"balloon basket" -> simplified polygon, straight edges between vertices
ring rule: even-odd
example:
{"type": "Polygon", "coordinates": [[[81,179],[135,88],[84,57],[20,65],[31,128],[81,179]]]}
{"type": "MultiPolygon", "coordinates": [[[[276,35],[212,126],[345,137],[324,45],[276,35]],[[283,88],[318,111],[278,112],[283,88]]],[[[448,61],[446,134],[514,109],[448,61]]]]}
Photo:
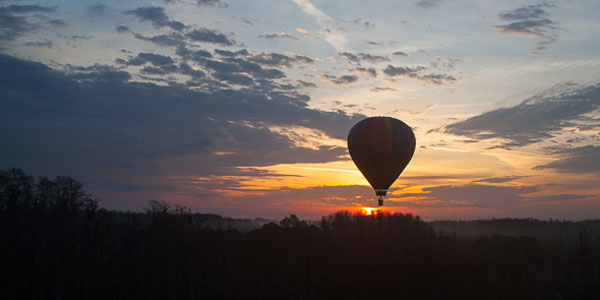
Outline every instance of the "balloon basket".
{"type": "Polygon", "coordinates": [[[378,200],[378,204],[379,206],[383,206],[383,196],[379,196],[378,200]]]}

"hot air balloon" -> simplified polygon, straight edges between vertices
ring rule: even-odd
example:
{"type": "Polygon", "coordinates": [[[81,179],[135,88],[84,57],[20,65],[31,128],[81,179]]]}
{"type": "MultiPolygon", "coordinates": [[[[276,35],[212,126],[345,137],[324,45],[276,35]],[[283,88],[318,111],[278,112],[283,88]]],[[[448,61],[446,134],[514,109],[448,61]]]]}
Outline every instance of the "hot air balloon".
{"type": "Polygon", "coordinates": [[[383,198],[386,194],[388,189],[403,171],[411,159],[414,153],[416,142],[414,134],[411,128],[403,122],[397,119],[389,117],[372,117],[363,120],[354,125],[350,131],[347,139],[349,152],[352,159],[358,168],[368,181],[375,191],[376,195],[379,196],[378,206],[383,205],[383,198]]]}

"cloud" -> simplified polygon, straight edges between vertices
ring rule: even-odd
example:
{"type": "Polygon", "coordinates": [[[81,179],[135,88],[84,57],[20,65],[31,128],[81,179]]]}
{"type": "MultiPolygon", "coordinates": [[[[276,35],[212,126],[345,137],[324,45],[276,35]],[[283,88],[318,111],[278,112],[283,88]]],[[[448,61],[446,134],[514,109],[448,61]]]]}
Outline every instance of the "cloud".
{"type": "Polygon", "coordinates": [[[445,74],[441,74],[431,73],[432,74],[420,75],[416,77],[416,78],[429,83],[438,85],[442,85],[445,83],[451,83],[456,81],[458,80],[454,77],[450,75],[445,74]]]}
{"type": "Polygon", "coordinates": [[[315,18],[317,22],[321,27],[322,31],[321,33],[326,42],[330,44],[334,49],[338,50],[344,49],[347,42],[346,36],[338,32],[334,32],[327,27],[334,25],[333,19],[315,6],[308,0],[290,0],[299,6],[303,12],[315,18]]]}
{"type": "Polygon", "coordinates": [[[310,35],[310,32],[308,30],[300,28],[296,28],[296,31],[302,34],[306,35],[310,35]]]}
{"type": "Polygon", "coordinates": [[[225,81],[231,84],[234,84],[247,86],[251,86],[254,84],[254,80],[250,77],[242,74],[237,73],[223,72],[216,72],[212,74],[217,79],[225,81]]]}
{"type": "MultiPolygon", "coordinates": [[[[286,77],[285,73],[275,68],[264,68],[259,64],[247,60],[242,58],[229,57],[222,60],[216,60],[201,58],[197,61],[208,70],[213,71],[216,78],[222,80],[232,83],[236,82],[238,84],[242,83],[245,85],[252,83],[249,79],[248,75],[261,79],[273,79],[286,77]]],[[[263,82],[263,84],[267,84],[267,82],[263,82]]]]}
{"type": "Polygon", "coordinates": [[[545,17],[549,15],[543,8],[553,7],[555,5],[547,4],[537,4],[535,5],[531,5],[512,10],[513,11],[505,11],[498,14],[498,16],[501,20],[512,21],[519,21],[524,20],[541,18],[545,17]]]}
{"type": "Polygon", "coordinates": [[[372,63],[377,63],[389,61],[389,58],[382,56],[373,55],[365,53],[361,53],[355,54],[348,52],[338,52],[337,54],[341,57],[353,62],[360,63],[361,59],[362,60],[372,63]]]}
{"type": "Polygon", "coordinates": [[[418,2],[417,1],[416,5],[422,8],[426,9],[430,9],[437,8],[442,1],[443,0],[423,0],[418,2]]]}
{"type": "Polygon", "coordinates": [[[542,20],[528,20],[511,23],[507,25],[499,25],[494,27],[499,30],[503,33],[511,33],[536,36],[543,37],[546,29],[556,29],[554,22],[548,19],[544,19],[542,20]]]}
{"type": "Polygon", "coordinates": [[[260,38],[273,40],[276,39],[284,39],[299,40],[299,38],[293,35],[291,35],[285,32],[279,32],[281,33],[276,33],[264,35],[259,35],[258,37],[260,38]]]}
{"type": "MultiPolygon", "coordinates": [[[[13,41],[27,34],[32,33],[45,28],[49,25],[53,26],[53,20],[48,23],[41,23],[38,21],[30,21],[27,16],[29,14],[37,14],[41,15],[45,13],[51,13],[56,12],[56,7],[36,5],[15,5],[11,5],[0,7],[0,41],[5,43],[13,41]]],[[[0,49],[4,48],[4,46],[0,45],[0,49]]]]}
{"type": "MultiPolygon", "coordinates": [[[[213,56],[211,53],[205,50],[200,49],[196,50],[191,50],[187,48],[184,46],[179,46],[176,50],[175,54],[187,60],[190,60],[198,62],[202,62],[206,59],[208,58],[212,58],[213,56]]],[[[217,50],[214,51],[218,54],[217,50]]]]}
{"type": "Polygon", "coordinates": [[[159,66],[170,65],[174,63],[174,61],[171,57],[152,53],[138,53],[136,57],[131,57],[126,61],[118,59],[118,63],[124,64],[128,65],[139,66],[143,65],[147,63],[150,63],[155,66],[159,66]]]}
{"type": "Polygon", "coordinates": [[[306,0],[290,0],[295,3],[307,14],[314,17],[321,23],[332,21],[331,17],[330,17],[326,14],[313,5],[310,1],[306,0]]]}
{"type": "Polygon", "coordinates": [[[382,70],[383,73],[391,77],[400,76],[417,77],[418,75],[417,73],[427,68],[420,66],[414,67],[416,68],[406,67],[395,67],[389,64],[386,68],[382,70]]]}
{"type": "Polygon", "coordinates": [[[309,82],[301,80],[297,80],[301,87],[306,88],[316,88],[318,87],[315,83],[311,82],[309,82]]]}
{"type": "MultiPolygon", "coordinates": [[[[0,147],[0,166],[8,167],[16,165],[36,174],[65,174],[71,176],[86,174],[82,180],[103,184],[117,181],[132,185],[135,179],[148,184],[157,178],[165,185],[165,176],[206,176],[224,174],[237,166],[265,166],[284,163],[318,163],[338,160],[347,153],[345,147],[320,146],[313,149],[297,146],[289,137],[270,130],[268,126],[312,128],[334,138],[345,139],[348,128],[365,117],[361,115],[350,116],[340,112],[328,112],[310,109],[307,104],[310,98],[282,85],[282,89],[273,89],[276,83],[254,78],[257,86],[247,86],[237,89],[217,85],[211,90],[192,90],[181,84],[163,86],[132,81],[131,74],[108,66],[98,65],[82,67],[68,65],[62,70],[52,69],[42,64],[0,54],[0,138],[7,147],[0,147]],[[273,84],[267,90],[261,88],[261,84],[273,84]]],[[[165,66],[169,59],[143,55],[138,58],[148,66],[165,66]]],[[[223,80],[234,81],[240,79],[231,77],[223,80]]],[[[137,64],[138,55],[131,59],[137,64]]]]}
{"type": "Polygon", "coordinates": [[[341,76],[336,79],[335,79],[331,81],[337,84],[347,84],[355,82],[358,80],[358,77],[353,75],[345,75],[341,76]]]}
{"type": "Polygon", "coordinates": [[[204,6],[211,6],[224,7],[224,8],[228,7],[228,4],[222,1],[218,0],[197,0],[197,5],[204,6]]]}
{"type": "Polygon", "coordinates": [[[374,92],[376,93],[390,91],[397,91],[397,89],[388,87],[375,87],[371,89],[370,88],[370,92],[374,92]]]}
{"type": "MultiPolygon", "coordinates": [[[[140,40],[150,42],[162,47],[171,47],[185,45],[185,37],[178,33],[172,33],[159,35],[150,37],[144,36],[138,33],[133,33],[134,37],[140,40]]],[[[129,28],[122,28],[120,25],[117,29],[117,32],[122,31],[129,31],[129,28]]]]}
{"type": "Polygon", "coordinates": [[[338,56],[339,56],[346,59],[350,61],[357,62],[359,62],[359,57],[357,55],[347,52],[338,52],[338,56]]]}
{"type": "Polygon", "coordinates": [[[427,69],[423,66],[411,67],[396,67],[389,64],[385,69],[381,69],[383,73],[390,77],[402,76],[420,80],[431,84],[442,85],[447,83],[451,83],[457,81],[455,77],[445,74],[438,74],[434,73],[422,75],[418,73],[427,69]]]}
{"type": "Polygon", "coordinates": [[[377,63],[389,61],[389,60],[387,57],[374,55],[362,53],[359,53],[358,55],[361,60],[364,60],[373,63],[377,63]]]}
{"type": "Polygon", "coordinates": [[[337,76],[325,74],[326,75],[320,75],[320,76],[323,80],[331,83],[339,87],[344,88],[345,88],[347,84],[350,84],[355,82],[358,81],[358,76],[352,75],[347,75],[337,76]]]}
{"type": "Polygon", "coordinates": [[[528,198],[532,201],[541,202],[558,202],[574,200],[579,199],[583,199],[591,197],[590,195],[567,194],[557,194],[555,195],[550,195],[534,197],[528,198]]]}
{"type": "Polygon", "coordinates": [[[364,20],[360,17],[357,18],[352,20],[346,20],[342,18],[337,19],[340,20],[342,22],[356,26],[361,27],[365,29],[374,29],[376,25],[371,22],[367,21],[362,21],[364,20]]]}
{"type": "Polygon", "coordinates": [[[166,14],[163,7],[149,6],[151,7],[139,7],[134,10],[125,11],[124,14],[127,15],[131,15],[137,18],[141,21],[150,21],[156,28],[169,27],[174,30],[178,31],[182,31],[185,27],[183,23],[170,19],[166,14]]]}
{"type": "Polygon", "coordinates": [[[395,52],[391,55],[402,56],[408,56],[408,54],[402,51],[397,51],[395,52]]]}
{"type": "Polygon", "coordinates": [[[600,146],[587,145],[585,146],[565,149],[553,152],[553,154],[558,155],[560,159],[545,165],[535,167],[535,169],[553,169],[561,172],[574,173],[593,173],[600,174],[600,146]]]}
{"type": "Polygon", "coordinates": [[[115,27],[116,32],[120,33],[129,32],[131,31],[129,27],[125,25],[122,24],[115,27]]]}
{"type": "Polygon", "coordinates": [[[92,4],[87,6],[86,11],[91,14],[100,15],[101,15],[105,14],[108,10],[108,6],[104,4],[98,3],[94,4],[92,4]]]}
{"type": "Polygon", "coordinates": [[[204,42],[222,45],[227,46],[231,46],[235,45],[235,42],[227,37],[227,36],[215,30],[205,29],[207,28],[201,28],[189,32],[184,35],[193,41],[204,42]]]}
{"type": "Polygon", "coordinates": [[[29,47],[44,48],[52,48],[54,44],[53,43],[53,42],[47,39],[42,40],[44,41],[31,42],[27,42],[22,45],[29,47]]]}
{"type": "Polygon", "coordinates": [[[234,52],[225,50],[215,49],[214,52],[222,56],[229,57],[245,56],[249,55],[249,53],[246,49],[242,49],[234,52]]]}
{"type": "Polygon", "coordinates": [[[472,182],[475,183],[481,183],[479,182],[488,183],[504,183],[512,181],[526,177],[524,176],[504,176],[502,177],[495,177],[482,179],[474,181],[472,182]]]}
{"type": "Polygon", "coordinates": [[[45,6],[37,5],[19,5],[11,4],[13,5],[3,6],[5,7],[0,7],[0,12],[3,12],[17,14],[35,13],[54,12],[56,11],[56,7],[45,6]]]}
{"type": "Polygon", "coordinates": [[[377,77],[377,70],[374,68],[367,68],[361,67],[357,67],[354,69],[353,70],[361,74],[365,75],[369,77],[377,77]]]}
{"type": "Polygon", "coordinates": [[[464,59],[454,58],[444,58],[437,56],[429,63],[431,65],[430,66],[436,69],[441,70],[445,69],[446,70],[450,70],[454,69],[456,63],[464,61],[462,60],[464,59]]]}
{"type": "Polygon", "coordinates": [[[500,32],[507,34],[515,34],[538,37],[544,40],[535,42],[530,53],[535,54],[541,54],[539,51],[546,49],[548,45],[556,41],[556,31],[559,27],[555,22],[548,18],[550,14],[545,10],[556,6],[553,4],[542,3],[542,4],[529,5],[512,10],[500,12],[498,15],[499,20],[511,22],[507,24],[491,26],[500,32]]]}
{"type": "Polygon", "coordinates": [[[69,25],[66,21],[59,19],[52,19],[54,20],[50,20],[47,22],[50,27],[59,28],[63,28],[68,26],[69,25]]]}
{"type": "MultiPolygon", "coordinates": [[[[579,122],[589,121],[585,114],[593,112],[600,108],[600,84],[584,86],[569,84],[560,84],[547,91],[525,100],[517,106],[493,110],[450,125],[445,126],[443,131],[447,133],[464,136],[480,140],[495,138],[503,139],[501,147],[519,147],[539,142],[562,133],[563,128],[575,126],[585,126],[579,122]]],[[[594,126],[598,126],[596,121],[591,120],[594,126]]]]}
{"type": "Polygon", "coordinates": [[[424,193],[419,195],[425,196],[433,200],[438,200],[442,202],[435,205],[448,206],[464,206],[487,207],[497,207],[509,205],[520,202],[526,198],[523,194],[536,192],[541,189],[536,186],[501,186],[493,185],[469,184],[468,185],[456,186],[452,185],[432,187],[423,189],[424,193]]]}
{"type": "Polygon", "coordinates": [[[262,53],[260,54],[247,56],[247,60],[261,65],[283,67],[290,67],[296,63],[314,63],[314,60],[311,58],[306,56],[296,55],[288,56],[283,54],[275,53],[262,53]]]}

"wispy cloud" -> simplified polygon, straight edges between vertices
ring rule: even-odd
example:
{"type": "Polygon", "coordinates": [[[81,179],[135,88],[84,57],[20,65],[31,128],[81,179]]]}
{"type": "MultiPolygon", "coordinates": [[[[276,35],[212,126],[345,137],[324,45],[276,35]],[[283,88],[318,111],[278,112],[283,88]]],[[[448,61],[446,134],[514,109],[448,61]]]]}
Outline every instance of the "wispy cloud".
{"type": "Polygon", "coordinates": [[[318,87],[315,83],[311,82],[309,82],[301,80],[297,80],[297,81],[301,87],[306,88],[316,88],[318,87]]]}
{"type": "Polygon", "coordinates": [[[437,8],[442,1],[443,0],[422,0],[418,2],[417,1],[416,5],[424,9],[432,9],[437,8]]]}
{"type": "Polygon", "coordinates": [[[388,87],[375,87],[371,89],[370,88],[370,92],[378,93],[381,92],[393,91],[397,91],[397,89],[388,87]]]}
{"type": "Polygon", "coordinates": [[[369,21],[365,21],[360,17],[358,17],[358,18],[350,20],[348,20],[341,18],[337,19],[344,23],[349,24],[355,26],[361,27],[365,29],[374,29],[376,25],[369,21]]]}
{"type": "Polygon", "coordinates": [[[203,28],[200,29],[196,29],[187,33],[186,32],[186,37],[193,41],[205,42],[227,46],[232,46],[236,43],[225,35],[215,30],[203,28]]]}
{"type": "Polygon", "coordinates": [[[548,44],[550,44],[556,41],[556,35],[555,31],[558,29],[558,25],[549,18],[549,13],[545,10],[556,6],[552,4],[543,3],[541,4],[530,5],[519,8],[513,10],[500,12],[498,15],[499,20],[510,22],[508,24],[492,26],[501,33],[510,34],[517,34],[542,38],[542,41],[534,42],[531,53],[534,54],[541,54],[539,51],[546,49],[548,44]]]}
{"type": "Polygon", "coordinates": [[[420,80],[424,82],[433,84],[440,85],[457,81],[457,79],[451,75],[445,74],[432,73],[428,74],[421,74],[420,72],[428,69],[422,66],[410,67],[397,67],[389,65],[381,71],[386,75],[390,77],[396,77],[401,76],[415,79],[420,80]]]}
{"type": "Polygon", "coordinates": [[[544,165],[538,166],[534,169],[554,169],[562,172],[575,173],[595,173],[600,174],[600,146],[596,145],[588,145],[586,146],[571,148],[555,151],[551,154],[558,155],[559,159],[553,162],[544,165]]]}
{"type": "Polygon", "coordinates": [[[260,35],[257,37],[261,38],[273,40],[276,39],[284,39],[299,40],[299,38],[293,35],[289,34],[285,32],[278,32],[280,33],[275,33],[263,35],[260,35]]]}
{"type": "Polygon", "coordinates": [[[356,82],[359,78],[355,75],[347,75],[337,76],[326,74],[322,75],[318,76],[324,80],[324,81],[329,82],[335,85],[340,88],[346,88],[346,85],[356,82]]]}
{"type": "Polygon", "coordinates": [[[174,30],[178,31],[182,31],[185,27],[185,25],[179,21],[171,20],[166,14],[163,7],[149,6],[151,7],[139,7],[134,10],[125,11],[124,14],[127,15],[131,15],[137,18],[141,21],[150,21],[156,28],[169,27],[174,30]]]}
{"type": "Polygon", "coordinates": [[[335,49],[339,51],[345,49],[348,41],[345,35],[338,32],[333,31],[329,28],[335,23],[333,19],[318,8],[308,0],[290,0],[299,6],[303,12],[315,18],[318,24],[321,26],[322,30],[323,38],[335,49]]]}
{"type": "MultiPolygon", "coordinates": [[[[60,169],[67,173],[94,170],[93,175],[98,184],[115,181],[113,170],[126,170],[128,176],[139,178],[161,178],[169,173],[211,176],[237,166],[264,166],[285,163],[315,163],[339,160],[346,152],[345,147],[325,146],[314,149],[299,147],[289,137],[269,130],[268,126],[292,127],[301,126],[322,131],[324,135],[340,139],[346,136],[348,128],[364,117],[360,115],[352,116],[339,112],[326,112],[307,108],[309,98],[293,89],[287,90],[272,88],[266,90],[260,85],[262,79],[250,72],[256,65],[241,69],[246,65],[238,58],[231,58],[230,65],[212,65],[203,69],[224,77],[223,82],[243,82],[243,78],[235,75],[249,74],[256,84],[237,89],[227,86],[222,89],[217,85],[214,89],[194,90],[181,84],[161,86],[150,83],[132,82],[132,74],[103,64],[86,67],[68,65],[62,70],[54,70],[43,64],[0,55],[0,70],[2,74],[11,74],[0,81],[0,128],[15,128],[15,130],[0,132],[3,141],[12,147],[0,147],[0,162],[4,165],[16,164],[25,168],[33,168],[42,173],[60,169]],[[218,72],[219,68],[226,68],[233,65],[240,68],[240,72],[218,72]],[[188,168],[200,164],[203,168],[188,168]],[[13,105],[18,100],[20,106],[13,105]]],[[[175,59],[157,54],[140,53],[128,59],[127,64],[155,68],[173,65],[175,59]]],[[[207,77],[203,84],[213,84],[207,77]]],[[[186,68],[179,64],[178,73],[186,68]]]]}
{"type": "MultiPolygon", "coordinates": [[[[197,5],[204,6],[211,6],[224,7],[228,7],[228,5],[226,2],[219,0],[197,0],[196,3],[197,5]]],[[[172,1],[174,0],[162,0],[166,2],[172,1]]]]}
{"type": "Polygon", "coordinates": [[[366,61],[372,63],[377,63],[386,62],[390,59],[384,56],[373,55],[366,53],[361,53],[355,54],[348,52],[338,52],[338,56],[353,62],[360,63],[361,60],[366,61]]]}
{"type": "MultiPolygon", "coordinates": [[[[42,29],[50,27],[59,27],[67,24],[61,20],[52,20],[48,22],[42,22],[37,18],[30,18],[32,14],[37,17],[42,16],[42,20],[46,18],[44,14],[56,12],[58,7],[56,7],[37,5],[17,5],[14,4],[6,6],[0,7],[0,42],[4,43],[13,41],[30,33],[36,32],[42,29]]],[[[4,45],[0,45],[0,49],[4,48],[4,45]]]]}
{"type": "Polygon", "coordinates": [[[592,126],[596,128],[600,128],[600,122],[594,119],[590,120],[586,115],[600,108],[600,84],[585,86],[574,85],[569,83],[558,85],[551,89],[528,99],[515,107],[497,109],[470,118],[463,121],[445,126],[444,132],[468,137],[481,140],[496,138],[504,140],[499,146],[504,147],[519,147],[543,141],[561,133],[563,128],[583,126],[581,130],[592,126]],[[587,122],[584,124],[578,124],[583,121],[587,122]]]}

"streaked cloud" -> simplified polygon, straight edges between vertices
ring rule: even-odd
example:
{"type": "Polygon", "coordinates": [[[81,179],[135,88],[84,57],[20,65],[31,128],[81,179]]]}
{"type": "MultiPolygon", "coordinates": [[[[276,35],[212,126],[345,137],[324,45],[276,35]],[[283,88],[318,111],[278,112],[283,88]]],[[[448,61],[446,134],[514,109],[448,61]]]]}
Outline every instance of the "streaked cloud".
{"type": "Polygon", "coordinates": [[[365,21],[360,17],[358,17],[358,18],[350,20],[342,19],[344,18],[339,18],[339,20],[343,23],[349,24],[355,26],[361,27],[365,29],[374,29],[376,25],[369,21],[365,21]]]}
{"type": "Polygon", "coordinates": [[[346,75],[338,76],[327,74],[326,74],[318,76],[320,77],[325,81],[333,84],[341,88],[346,88],[346,85],[357,82],[359,78],[355,75],[346,75]]]}
{"type": "Polygon", "coordinates": [[[236,43],[225,35],[216,30],[213,30],[205,28],[196,29],[186,33],[186,37],[193,41],[204,42],[221,45],[228,46],[232,46],[236,43]]]}
{"type": "Polygon", "coordinates": [[[586,118],[586,115],[600,108],[600,84],[585,86],[575,85],[566,83],[560,84],[549,90],[532,97],[513,107],[496,109],[467,119],[462,121],[445,126],[444,132],[468,137],[481,140],[496,138],[504,140],[500,145],[504,147],[518,147],[540,142],[560,134],[563,129],[569,127],[579,127],[583,129],[587,126],[598,126],[598,120],[586,118]]]}
{"type": "Polygon", "coordinates": [[[309,82],[301,80],[297,80],[301,87],[306,88],[316,88],[318,87],[315,83],[311,82],[309,82]]]}
{"type": "Polygon", "coordinates": [[[557,155],[559,159],[546,165],[538,166],[534,169],[554,169],[561,172],[574,173],[595,173],[600,174],[600,146],[596,145],[587,145],[585,146],[572,148],[568,148],[552,152],[552,154],[557,155]]]}
{"type": "Polygon", "coordinates": [[[45,39],[43,41],[31,42],[27,42],[22,45],[29,47],[44,48],[51,48],[55,45],[54,44],[51,40],[45,39]]]}
{"type": "Polygon", "coordinates": [[[149,6],[147,7],[139,7],[134,10],[129,10],[124,12],[124,14],[133,16],[137,18],[140,22],[147,21],[151,22],[156,28],[168,27],[174,30],[178,31],[182,31],[185,27],[184,23],[170,19],[166,14],[163,7],[149,6]]]}
{"type": "Polygon", "coordinates": [[[498,25],[492,26],[501,33],[512,34],[517,34],[542,38],[543,40],[534,43],[531,54],[542,54],[538,51],[546,50],[547,45],[556,41],[556,32],[559,28],[557,24],[549,18],[549,14],[547,9],[556,7],[554,4],[542,3],[521,7],[513,10],[500,12],[498,15],[499,20],[511,22],[503,25],[498,25]]]}
{"type": "Polygon", "coordinates": [[[353,62],[360,63],[361,60],[366,61],[372,63],[377,63],[386,62],[390,59],[384,56],[373,55],[366,53],[361,53],[355,54],[348,52],[337,52],[338,56],[353,62]]]}
{"type": "Polygon", "coordinates": [[[430,9],[437,8],[442,1],[443,0],[424,0],[417,2],[416,5],[424,9],[430,9]]]}
{"type": "Polygon", "coordinates": [[[388,87],[375,87],[371,89],[370,88],[370,92],[375,92],[375,93],[391,91],[397,91],[397,89],[388,87]]]}
{"type": "Polygon", "coordinates": [[[285,32],[278,32],[280,33],[276,33],[261,35],[257,36],[260,38],[268,39],[272,40],[277,39],[284,39],[299,40],[299,38],[293,35],[289,34],[285,32]]]}
{"type": "Polygon", "coordinates": [[[540,188],[536,186],[504,186],[476,184],[469,184],[465,185],[452,185],[431,187],[423,189],[424,193],[422,195],[432,200],[438,200],[442,202],[437,205],[448,206],[464,206],[487,207],[502,207],[521,202],[527,198],[523,195],[540,191],[540,188]]]}
{"type": "Polygon", "coordinates": [[[290,0],[299,6],[303,12],[315,18],[318,24],[321,26],[323,38],[336,50],[342,50],[346,48],[346,44],[348,41],[347,37],[343,34],[337,31],[333,31],[329,28],[336,23],[334,21],[330,16],[326,14],[321,10],[316,7],[313,3],[308,0],[290,0]]]}
{"type": "MultiPolygon", "coordinates": [[[[52,24],[53,20],[48,22],[44,21],[45,18],[45,14],[57,12],[57,7],[53,6],[33,5],[21,5],[11,4],[11,5],[0,7],[0,41],[5,43],[13,41],[27,34],[39,31],[52,24]],[[43,18],[36,18],[36,16],[42,16],[43,18]]],[[[0,45],[0,49],[4,48],[5,45],[0,45]]]]}
{"type": "Polygon", "coordinates": [[[486,178],[478,180],[472,181],[475,183],[504,183],[512,181],[519,179],[524,178],[524,176],[501,176],[503,177],[498,177],[486,178]]]}
{"type": "MultiPolygon", "coordinates": [[[[226,2],[219,0],[197,0],[196,3],[197,5],[204,6],[211,6],[224,7],[228,7],[228,5],[226,2]]],[[[165,1],[173,1],[171,0],[162,0],[165,1]]]]}
{"type": "Polygon", "coordinates": [[[374,68],[357,67],[353,69],[354,71],[359,73],[368,77],[377,77],[377,70],[374,68]]]}
{"type": "MultiPolygon", "coordinates": [[[[346,152],[346,148],[325,145],[314,148],[299,146],[286,135],[269,130],[268,126],[315,128],[325,135],[339,139],[346,137],[346,129],[365,116],[352,116],[339,112],[327,112],[308,109],[306,103],[309,98],[292,90],[279,90],[271,86],[266,93],[258,84],[238,89],[216,89],[212,92],[191,90],[181,85],[162,86],[132,81],[133,75],[109,66],[97,65],[88,67],[66,66],[64,71],[51,69],[43,64],[0,55],[1,80],[0,85],[0,122],[3,128],[14,128],[9,131],[1,131],[2,140],[12,147],[2,147],[0,163],[17,165],[43,173],[61,170],[68,175],[93,168],[95,181],[101,184],[117,180],[110,175],[116,169],[125,170],[132,177],[156,176],[162,167],[176,174],[215,175],[237,166],[261,166],[300,162],[323,162],[339,160],[346,152]],[[184,171],[187,167],[177,164],[178,159],[186,160],[188,165],[204,166],[184,171]],[[31,82],[37,83],[36,88],[31,90],[31,82]],[[18,107],[11,104],[19,102],[18,107]]],[[[130,57],[132,65],[165,66],[172,62],[167,57],[144,55],[130,57]]],[[[239,84],[240,78],[222,77],[226,83],[239,84]]],[[[213,76],[233,76],[238,73],[215,72],[213,76]]],[[[259,82],[261,78],[253,78],[253,82],[259,82]]]]}
{"type": "Polygon", "coordinates": [[[389,77],[397,77],[401,76],[419,80],[427,83],[439,85],[450,83],[457,81],[457,80],[454,76],[446,74],[431,73],[429,74],[421,74],[426,68],[422,66],[410,67],[396,67],[389,64],[386,68],[381,70],[383,73],[389,77]]]}

